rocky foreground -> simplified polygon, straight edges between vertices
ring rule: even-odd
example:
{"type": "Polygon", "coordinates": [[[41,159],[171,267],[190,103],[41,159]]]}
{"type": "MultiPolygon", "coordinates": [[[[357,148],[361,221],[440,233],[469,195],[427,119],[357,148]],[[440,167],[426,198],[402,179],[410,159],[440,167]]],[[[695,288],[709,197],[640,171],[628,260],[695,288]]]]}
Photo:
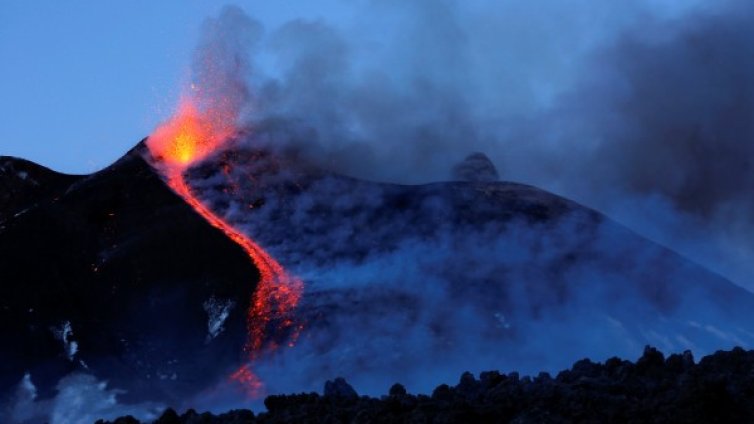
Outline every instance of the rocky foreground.
{"type": "MultiPolygon", "coordinates": [[[[571,369],[560,372],[555,378],[544,372],[536,377],[521,377],[516,373],[504,374],[494,371],[481,373],[478,379],[470,373],[464,373],[456,386],[439,385],[430,396],[409,394],[399,383],[391,387],[388,395],[377,398],[359,396],[344,379],[326,382],[324,395],[313,393],[292,395],[270,396],[265,401],[268,412],[256,414],[248,410],[237,410],[218,415],[190,410],[181,415],[169,409],[155,422],[161,424],[234,423],[271,423],[298,422],[319,423],[374,422],[381,423],[404,422],[416,423],[487,422],[545,423],[554,422],[633,422],[672,423],[754,422],[754,350],[746,351],[740,348],[718,352],[695,362],[690,352],[665,356],[657,350],[648,346],[642,356],[634,363],[616,358],[609,359],[604,363],[595,363],[587,359],[576,362],[571,369]]],[[[140,422],[132,417],[120,417],[114,424],[132,424],[140,422]]],[[[97,424],[110,423],[100,420],[97,424]]]]}

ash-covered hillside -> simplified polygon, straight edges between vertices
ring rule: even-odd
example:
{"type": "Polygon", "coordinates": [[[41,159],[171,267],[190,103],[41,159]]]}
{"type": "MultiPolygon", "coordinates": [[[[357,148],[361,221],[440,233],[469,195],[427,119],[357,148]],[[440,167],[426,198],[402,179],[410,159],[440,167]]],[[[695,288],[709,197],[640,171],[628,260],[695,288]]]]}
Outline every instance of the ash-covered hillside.
{"type": "MultiPolygon", "coordinates": [[[[309,392],[334,375],[341,375],[366,394],[378,394],[397,380],[423,393],[467,370],[514,369],[526,374],[557,370],[584,356],[600,361],[615,355],[637,356],[648,343],[673,353],[691,349],[700,355],[737,345],[749,347],[754,343],[754,295],[583,206],[531,186],[494,181],[495,170],[486,169],[484,179],[466,176],[482,162],[455,168],[455,175],[471,180],[418,185],[394,185],[354,179],[309,165],[291,153],[251,150],[241,141],[187,171],[187,181],[200,198],[228,222],[245,232],[305,285],[303,298],[295,313],[304,326],[297,340],[267,340],[281,348],[263,350],[251,365],[266,394],[309,392]]],[[[17,195],[3,197],[0,228],[0,329],[7,342],[0,345],[0,379],[6,422],[29,422],[39,416],[113,418],[127,410],[144,420],[166,407],[220,410],[250,401],[228,376],[246,361],[247,309],[260,275],[239,246],[207,222],[164,183],[142,143],[111,166],[88,176],[62,176],[46,170],[28,186],[19,172],[3,171],[0,184],[12,184],[17,195]],[[72,396],[89,400],[82,405],[69,402],[72,396]]],[[[5,158],[3,170],[28,165],[20,160],[5,158]]]]}
{"type": "Polygon", "coordinates": [[[190,171],[188,179],[197,192],[230,222],[252,236],[292,272],[305,281],[305,293],[299,310],[307,328],[294,348],[260,360],[256,368],[273,393],[316,389],[319,382],[340,374],[367,392],[378,393],[394,381],[402,381],[424,392],[468,369],[476,372],[505,366],[526,373],[558,370],[583,357],[602,359],[615,355],[638,356],[647,343],[675,353],[690,349],[700,354],[752,343],[754,321],[748,313],[753,295],[667,249],[636,234],[591,209],[531,186],[494,180],[495,173],[476,155],[453,170],[452,177],[464,177],[460,169],[476,169],[483,177],[465,176],[467,180],[418,185],[378,184],[314,169],[295,157],[238,149],[218,155],[190,171]]]}

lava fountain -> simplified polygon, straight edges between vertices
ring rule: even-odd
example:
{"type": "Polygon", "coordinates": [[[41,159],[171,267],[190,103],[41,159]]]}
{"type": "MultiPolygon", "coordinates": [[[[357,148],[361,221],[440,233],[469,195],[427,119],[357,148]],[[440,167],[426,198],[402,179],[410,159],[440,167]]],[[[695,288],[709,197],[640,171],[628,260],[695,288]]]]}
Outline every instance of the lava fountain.
{"type": "Polygon", "coordinates": [[[263,352],[273,350],[278,346],[274,342],[266,343],[269,333],[289,335],[289,346],[293,345],[302,327],[292,319],[292,313],[301,298],[303,285],[300,280],[289,275],[279,263],[254,241],[214,212],[195,194],[184,175],[187,169],[225,146],[236,133],[236,115],[232,107],[223,107],[222,101],[205,110],[200,110],[197,100],[190,97],[183,97],[174,116],[155,130],[146,143],[156,167],[162,174],[170,188],[181,197],[210,224],[220,230],[243,249],[259,271],[260,279],[251,299],[247,317],[248,338],[245,348],[250,362],[231,375],[232,380],[240,382],[252,397],[259,397],[263,391],[263,384],[251,369],[251,365],[263,352]]]}

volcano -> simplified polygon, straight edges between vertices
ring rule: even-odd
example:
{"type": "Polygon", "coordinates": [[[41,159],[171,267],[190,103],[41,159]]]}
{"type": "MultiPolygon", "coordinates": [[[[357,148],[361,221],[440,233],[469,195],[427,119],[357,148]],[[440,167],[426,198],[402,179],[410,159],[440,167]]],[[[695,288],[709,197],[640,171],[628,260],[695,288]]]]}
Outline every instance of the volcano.
{"type": "MultiPolygon", "coordinates": [[[[379,393],[398,380],[415,389],[428,389],[467,370],[512,369],[528,372],[559,369],[582,357],[637,356],[648,343],[670,352],[691,349],[699,354],[754,343],[753,294],[629,230],[592,209],[534,187],[486,178],[417,185],[379,184],[333,173],[293,153],[255,149],[242,140],[186,169],[185,182],[209,210],[251,238],[303,284],[303,296],[293,313],[301,326],[295,346],[290,331],[265,333],[264,346],[293,346],[255,354],[252,365],[268,393],[310,390],[341,374],[364,393],[379,393]]],[[[249,311],[263,275],[243,247],[184,200],[155,167],[144,141],[111,166],[90,175],[64,175],[20,159],[0,157],[0,330],[5,342],[0,347],[0,393],[12,393],[27,375],[43,398],[54,396],[62,378],[73,373],[91,374],[120,389],[123,402],[151,400],[182,407],[214,389],[248,361],[249,311]]]]}

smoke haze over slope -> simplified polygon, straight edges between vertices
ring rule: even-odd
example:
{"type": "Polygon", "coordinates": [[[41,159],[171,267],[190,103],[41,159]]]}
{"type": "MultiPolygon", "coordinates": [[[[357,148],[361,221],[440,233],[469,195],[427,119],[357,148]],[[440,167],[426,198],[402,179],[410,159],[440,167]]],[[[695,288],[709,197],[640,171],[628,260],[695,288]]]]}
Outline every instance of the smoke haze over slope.
{"type": "Polygon", "coordinates": [[[423,392],[465,370],[505,369],[534,374],[542,370],[553,371],[580,357],[605,359],[612,355],[638,355],[647,343],[677,353],[689,348],[700,355],[735,345],[749,346],[754,340],[749,313],[752,295],[669,251],[642,238],[598,213],[533,187],[501,182],[459,182],[408,186],[372,183],[319,172],[258,152],[235,151],[224,154],[189,172],[188,180],[197,193],[220,215],[254,239],[306,284],[297,316],[306,324],[294,347],[257,359],[253,364],[271,394],[315,389],[334,374],[348,378],[363,393],[378,393],[396,381],[423,392]]]}
{"type": "Polygon", "coordinates": [[[247,117],[256,141],[287,149],[334,170],[363,178],[412,183],[447,179],[454,164],[473,151],[484,151],[497,166],[502,178],[537,185],[589,204],[751,289],[754,272],[749,264],[754,245],[742,235],[752,230],[754,206],[748,195],[754,183],[751,168],[754,104],[754,7],[738,1],[720,3],[657,1],[604,5],[591,2],[522,2],[357,2],[348,22],[301,19],[266,28],[239,8],[229,6],[209,25],[206,39],[224,40],[234,61],[219,63],[242,64],[250,100],[247,117]],[[240,33],[246,37],[242,46],[236,41],[240,33]]]}

